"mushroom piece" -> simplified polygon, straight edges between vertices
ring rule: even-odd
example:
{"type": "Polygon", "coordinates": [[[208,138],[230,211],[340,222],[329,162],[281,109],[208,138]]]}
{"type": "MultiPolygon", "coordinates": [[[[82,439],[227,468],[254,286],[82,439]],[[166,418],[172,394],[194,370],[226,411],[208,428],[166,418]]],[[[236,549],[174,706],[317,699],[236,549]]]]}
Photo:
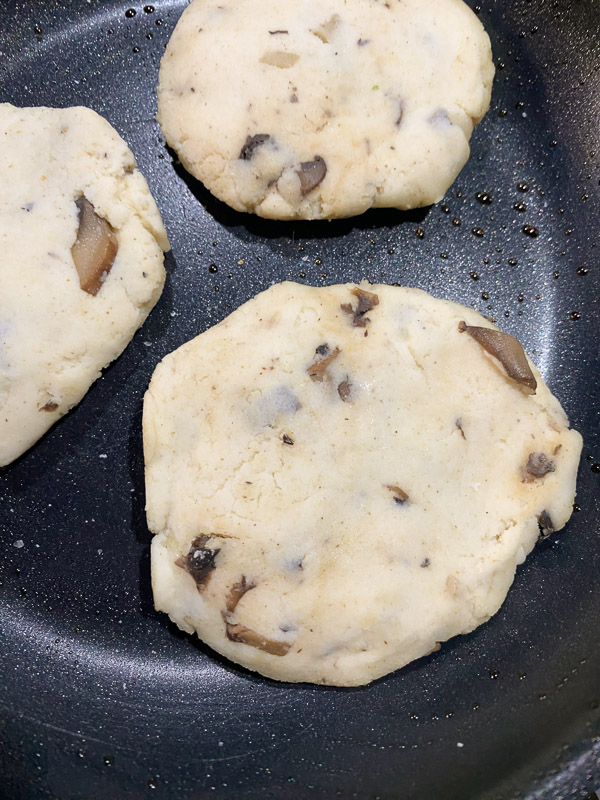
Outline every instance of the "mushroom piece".
{"type": "Polygon", "coordinates": [[[366,291],[357,287],[350,291],[358,300],[355,310],[350,303],[343,303],[340,307],[342,311],[352,316],[352,326],[364,328],[370,320],[365,316],[366,312],[370,310],[379,304],[379,299],[377,294],[366,291]]]}
{"type": "Polygon", "coordinates": [[[466,332],[473,338],[489,353],[498,359],[509,377],[522,387],[527,394],[536,394],[537,382],[530,367],[522,346],[516,338],[509,334],[485,327],[471,326],[462,321],[458,325],[459,332],[466,332]]]}
{"type": "Polygon", "coordinates": [[[555,471],[555,464],[543,452],[533,452],[529,454],[527,463],[524,470],[523,482],[530,482],[543,477],[547,474],[555,471]]]}
{"type": "Polygon", "coordinates": [[[338,394],[340,398],[343,402],[348,402],[351,394],[351,384],[347,376],[346,379],[339,384],[337,388],[338,394]]]}
{"type": "Polygon", "coordinates": [[[409,499],[409,495],[397,485],[385,485],[385,489],[386,488],[391,491],[394,495],[394,500],[397,504],[402,505],[406,503],[409,499]]]}
{"type": "Polygon", "coordinates": [[[226,610],[222,614],[226,627],[226,635],[230,641],[246,644],[276,656],[285,656],[291,647],[291,643],[271,640],[239,623],[233,623],[229,621],[230,615],[234,613],[239,602],[246,593],[257,586],[243,575],[240,581],[232,586],[226,600],[226,610]]]}
{"type": "Polygon", "coordinates": [[[337,14],[333,14],[328,20],[324,22],[317,28],[309,31],[324,43],[328,43],[332,35],[341,22],[341,17],[337,14]]]}
{"type": "Polygon", "coordinates": [[[253,159],[256,149],[272,138],[269,134],[261,134],[263,133],[252,136],[248,136],[238,158],[245,161],[253,159]]]}
{"type": "Polygon", "coordinates": [[[555,529],[554,524],[547,510],[543,510],[538,516],[539,535],[538,542],[547,538],[555,529]]]}
{"type": "Polygon", "coordinates": [[[317,155],[312,161],[302,162],[300,168],[297,172],[300,180],[300,191],[303,196],[315,189],[323,180],[327,172],[327,166],[325,161],[321,156],[317,155]]]}
{"type": "MultiPolygon", "coordinates": [[[[331,362],[335,360],[341,351],[337,346],[331,353],[323,358],[316,361],[310,365],[307,369],[308,374],[311,379],[316,382],[322,382],[327,375],[328,378],[327,368],[331,362]]],[[[327,345],[323,345],[316,349],[317,354],[322,347],[328,347],[327,345]]]]}
{"type": "Polygon", "coordinates": [[[71,249],[72,256],[79,278],[81,290],[95,296],[101,288],[114,263],[118,249],[118,242],[114,230],[108,221],[97,214],[93,205],[85,196],[81,195],[75,201],[79,214],[79,225],[76,240],[71,249]]]}
{"type": "Polygon", "coordinates": [[[41,411],[48,412],[53,412],[57,410],[59,406],[54,400],[50,399],[43,405],[37,410],[41,411]]]}
{"type": "Polygon", "coordinates": [[[197,537],[193,540],[187,555],[181,557],[176,560],[175,564],[188,572],[195,581],[199,591],[203,591],[209,581],[215,566],[215,559],[221,548],[208,548],[205,546],[211,537],[206,535],[202,535],[197,537]]]}
{"type": "Polygon", "coordinates": [[[282,69],[288,69],[294,65],[298,61],[299,57],[298,54],[285,51],[268,51],[258,60],[262,63],[282,69]]]}
{"type": "Polygon", "coordinates": [[[226,628],[226,632],[227,636],[230,641],[242,643],[256,648],[273,655],[278,656],[285,656],[290,649],[291,644],[287,642],[278,641],[267,639],[256,632],[240,624],[235,624],[227,623],[226,628]]]}
{"type": "Polygon", "coordinates": [[[245,576],[242,576],[240,581],[234,584],[231,588],[226,601],[226,610],[228,615],[234,613],[237,606],[243,596],[249,591],[255,588],[257,585],[250,581],[247,581],[245,576]]]}

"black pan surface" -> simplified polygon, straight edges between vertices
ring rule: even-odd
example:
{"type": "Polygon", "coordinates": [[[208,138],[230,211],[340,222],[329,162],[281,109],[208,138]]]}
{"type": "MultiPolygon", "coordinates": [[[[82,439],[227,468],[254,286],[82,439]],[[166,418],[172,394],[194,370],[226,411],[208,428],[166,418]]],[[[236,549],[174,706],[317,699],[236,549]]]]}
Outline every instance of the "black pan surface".
{"type": "Polygon", "coordinates": [[[471,160],[440,205],[410,213],[378,212],[335,223],[276,224],[229,211],[175,164],[155,121],[157,69],[165,44],[185,4],[183,0],[153,0],[153,6],[96,0],[0,1],[0,99],[20,105],[88,105],[107,117],[130,144],[158,201],[172,244],[165,292],[143,329],[76,408],[24,457],[0,474],[0,739],[0,796],[8,798],[333,798],[582,798],[600,785],[600,666],[599,351],[600,7],[595,0],[485,0],[476,9],[491,36],[497,69],[491,110],[473,136],[471,160]],[[566,529],[536,549],[521,569],[503,609],[480,630],[445,644],[441,651],[367,687],[353,690],[275,683],[228,664],[192,638],[180,634],[152,607],[140,428],[142,398],[155,364],[167,353],[216,322],[271,282],[287,278],[318,285],[363,278],[424,288],[438,296],[474,306],[521,339],[585,439],[575,514],[566,529]]]}

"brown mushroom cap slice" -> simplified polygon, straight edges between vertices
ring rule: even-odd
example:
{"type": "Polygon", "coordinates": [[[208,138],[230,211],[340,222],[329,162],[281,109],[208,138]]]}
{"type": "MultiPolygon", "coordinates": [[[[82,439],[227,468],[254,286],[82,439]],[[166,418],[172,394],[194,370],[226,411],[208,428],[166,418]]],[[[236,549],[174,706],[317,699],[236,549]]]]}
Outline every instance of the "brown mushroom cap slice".
{"type": "Polygon", "coordinates": [[[247,581],[246,577],[242,576],[239,582],[235,583],[231,588],[226,599],[226,610],[227,614],[233,614],[241,598],[249,591],[256,588],[256,584],[251,581],[247,581]]]}
{"type": "Polygon", "coordinates": [[[406,503],[409,499],[409,495],[400,487],[396,485],[385,485],[385,488],[393,492],[394,496],[394,500],[397,504],[402,505],[406,503]]]}
{"type": "Polygon", "coordinates": [[[79,212],[79,226],[76,240],[71,249],[72,256],[79,278],[81,290],[95,296],[101,288],[112,267],[118,251],[118,242],[114,231],[109,222],[98,215],[95,210],[93,205],[83,194],[75,202],[79,212]]]}
{"type": "Polygon", "coordinates": [[[283,641],[271,640],[248,628],[240,624],[226,623],[226,634],[229,640],[251,646],[268,653],[277,656],[285,656],[291,648],[291,644],[283,641]]]}
{"type": "Polygon", "coordinates": [[[327,172],[327,166],[325,161],[322,157],[317,155],[312,161],[304,162],[300,163],[300,168],[297,172],[300,180],[300,190],[302,196],[306,195],[318,186],[323,180],[327,172]]]}
{"type": "MultiPolygon", "coordinates": [[[[316,382],[323,382],[324,378],[329,376],[327,372],[328,367],[337,357],[341,351],[337,346],[335,349],[323,358],[316,361],[310,365],[307,369],[308,374],[311,379],[316,382]]],[[[319,352],[319,348],[317,348],[317,352],[319,352]]]]}
{"type": "Polygon", "coordinates": [[[248,136],[240,152],[239,159],[247,161],[252,159],[257,149],[272,138],[269,134],[260,133],[252,136],[248,136]]]}
{"type": "Polygon", "coordinates": [[[351,384],[348,377],[346,377],[345,380],[339,383],[337,388],[338,394],[340,398],[343,402],[348,402],[350,398],[351,392],[351,384]]]}
{"type": "Polygon", "coordinates": [[[240,580],[232,586],[226,598],[226,610],[221,613],[225,624],[227,637],[231,641],[248,645],[277,656],[285,656],[289,650],[292,644],[269,639],[239,623],[232,623],[229,618],[235,611],[239,602],[246,593],[256,588],[256,584],[242,576],[240,580]]]}
{"type": "Polygon", "coordinates": [[[465,321],[460,321],[458,328],[460,332],[466,332],[473,338],[489,353],[498,359],[509,377],[521,386],[527,394],[536,394],[537,382],[531,370],[522,346],[518,340],[510,334],[484,327],[466,325],[465,321]]]}
{"type": "Polygon", "coordinates": [[[280,50],[273,50],[265,52],[259,60],[262,63],[282,69],[288,69],[294,65],[298,61],[300,57],[298,54],[280,50]]]}

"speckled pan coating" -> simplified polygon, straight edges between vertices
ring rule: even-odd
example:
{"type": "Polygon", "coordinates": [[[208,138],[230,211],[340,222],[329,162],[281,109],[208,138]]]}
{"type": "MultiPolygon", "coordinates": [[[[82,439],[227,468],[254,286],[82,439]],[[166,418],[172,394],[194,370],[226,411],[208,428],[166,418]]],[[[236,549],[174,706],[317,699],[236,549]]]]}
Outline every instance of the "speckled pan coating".
{"type": "Polygon", "coordinates": [[[498,610],[520,564],[543,532],[561,529],[571,514],[581,439],[536,370],[517,383],[463,323],[490,331],[497,329],[477,312],[430,296],[419,290],[362,284],[316,288],[282,282],[250,300],[221,323],[166,357],[157,368],[143,404],[148,523],[155,536],[152,548],[152,576],[156,607],[230,659],[276,679],[344,685],[364,684],[436,649],[441,641],[479,626],[498,610]]]}
{"type": "Polygon", "coordinates": [[[235,209],[275,219],[344,217],[359,214],[371,207],[415,208],[439,201],[468,159],[471,132],[488,108],[494,71],[489,38],[474,13],[460,0],[343,0],[262,0],[259,12],[254,0],[196,0],[183,12],[161,63],[158,94],[158,117],[166,138],[188,170],[212,192],[235,209]]]}

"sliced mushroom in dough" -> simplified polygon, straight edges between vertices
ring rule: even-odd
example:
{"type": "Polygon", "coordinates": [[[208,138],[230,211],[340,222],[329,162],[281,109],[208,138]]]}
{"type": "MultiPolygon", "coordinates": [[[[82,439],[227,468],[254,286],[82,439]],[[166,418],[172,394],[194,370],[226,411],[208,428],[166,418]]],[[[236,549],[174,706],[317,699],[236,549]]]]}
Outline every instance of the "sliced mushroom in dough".
{"type": "Polygon", "coordinates": [[[326,219],[356,215],[372,207],[413,208],[439,202],[468,159],[470,135],[489,107],[494,69],[489,38],[476,14],[461,0],[301,0],[261,0],[259,14],[254,0],[225,4],[218,0],[194,0],[182,13],[161,62],[158,91],[158,118],[166,139],[187,170],[219,198],[237,210],[275,219],[326,219]]]}
{"type": "Polygon", "coordinates": [[[145,397],[143,418],[148,523],[155,536],[152,546],[152,576],[155,604],[183,630],[196,633],[213,648],[243,666],[279,680],[346,685],[364,684],[429,653],[450,637],[471,631],[498,611],[521,563],[539,539],[564,526],[571,513],[582,440],[518,342],[475,311],[413,289],[364,284],[316,288],[282,282],[247,302],[222,322],[168,355],[157,367],[145,397]]]}
{"type": "Polygon", "coordinates": [[[170,246],[155,202],[129,148],[108,122],[89,108],[20,108],[0,103],[0,405],[0,467],[10,463],[42,436],[57,420],[79,402],[104,368],[121,353],[159,298],[164,282],[163,252],[170,246]]]}

